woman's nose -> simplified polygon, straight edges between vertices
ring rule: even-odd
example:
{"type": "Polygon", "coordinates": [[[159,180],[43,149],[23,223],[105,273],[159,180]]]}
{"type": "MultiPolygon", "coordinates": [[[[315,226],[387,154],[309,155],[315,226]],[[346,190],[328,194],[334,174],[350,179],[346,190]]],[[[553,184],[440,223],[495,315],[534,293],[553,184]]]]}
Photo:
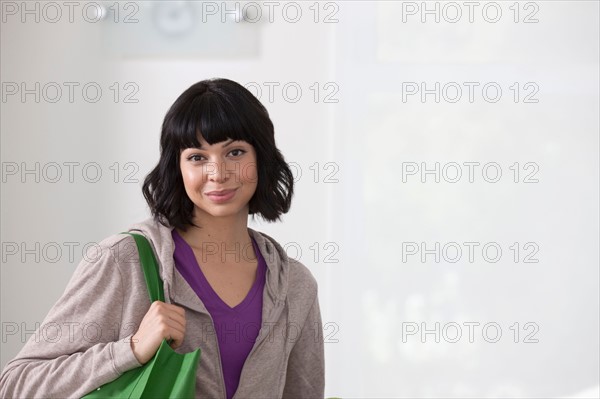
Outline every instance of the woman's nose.
{"type": "Polygon", "coordinates": [[[209,180],[219,182],[225,181],[232,172],[230,171],[226,162],[222,161],[218,162],[211,162],[206,165],[206,173],[209,180]]]}

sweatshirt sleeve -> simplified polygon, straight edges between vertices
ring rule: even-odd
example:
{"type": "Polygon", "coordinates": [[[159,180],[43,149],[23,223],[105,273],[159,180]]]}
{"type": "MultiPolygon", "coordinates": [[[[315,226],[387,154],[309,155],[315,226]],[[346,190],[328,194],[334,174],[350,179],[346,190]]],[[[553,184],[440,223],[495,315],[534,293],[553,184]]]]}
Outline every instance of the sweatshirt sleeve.
{"type": "Polygon", "coordinates": [[[63,294],[50,310],[42,323],[14,359],[7,363],[0,377],[0,398],[38,398],[43,397],[78,398],[98,387],[115,379],[127,370],[141,366],[130,347],[130,339],[134,331],[124,328],[122,317],[125,291],[118,259],[111,251],[112,247],[100,244],[101,254],[90,261],[86,255],[78,265],[63,294]]]}
{"type": "Polygon", "coordinates": [[[323,330],[318,297],[316,296],[302,328],[300,336],[291,351],[288,363],[283,398],[289,399],[304,398],[315,398],[324,399],[324,394],[325,376],[323,330]]]}

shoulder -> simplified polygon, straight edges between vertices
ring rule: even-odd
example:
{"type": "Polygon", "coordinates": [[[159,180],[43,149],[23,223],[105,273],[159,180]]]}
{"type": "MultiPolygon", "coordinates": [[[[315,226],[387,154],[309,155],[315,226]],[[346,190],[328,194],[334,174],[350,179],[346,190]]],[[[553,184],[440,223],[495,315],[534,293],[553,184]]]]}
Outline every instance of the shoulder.
{"type": "Polygon", "coordinates": [[[88,280],[97,281],[111,279],[118,280],[124,283],[123,279],[130,280],[133,268],[131,266],[139,263],[139,256],[134,238],[130,235],[126,234],[118,233],[109,236],[97,242],[88,243],[82,254],[82,257],[71,278],[71,282],[88,280]]]}
{"type": "Polygon", "coordinates": [[[287,301],[290,312],[291,321],[298,322],[305,320],[314,304],[318,301],[318,286],[317,281],[307,266],[295,259],[289,258],[288,264],[287,301]]]}
{"type": "Polygon", "coordinates": [[[255,230],[249,229],[255,239],[264,258],[272,272],[271,277],[268,282],[272,287],[274,292],[278,295],[287,296],[288,300],[312,303],[316,297],[318,288],[316,279],[306,265],[297,259],[288,256],[286,251],[277,240],[267,234],[255,230]]]}
{"type": "Polygon", "coordinates": [[[82,258],[86,263],[103,264],[120,264],[130,262],[133,255],[137,255],[136,246],[134,238],[128,234],[118,233],[107,237],[98,242],[93,243],[87,247],[82,258]]]}
{"type": "Polygon", "coordinates": [[[318,288],[318,283],[310,269],[301,262],[293,258],[288,258],[289,272],[289,280],[290,290],[294,289],[312,295],[316,295],[318,288]]]}
{"type": "Polygon", "coordinates": [[[130,234],[117,233],[109,236],[96,243],[91,244],[86,250],[79,264],[72,275],[66,290],[80,299],[89,298],[90,303],[102,303],[113,307],[117,301],[123,304],[147,300],[146,288],[144,276],[139,264],[139,255],[134,238],[130,234]]]}

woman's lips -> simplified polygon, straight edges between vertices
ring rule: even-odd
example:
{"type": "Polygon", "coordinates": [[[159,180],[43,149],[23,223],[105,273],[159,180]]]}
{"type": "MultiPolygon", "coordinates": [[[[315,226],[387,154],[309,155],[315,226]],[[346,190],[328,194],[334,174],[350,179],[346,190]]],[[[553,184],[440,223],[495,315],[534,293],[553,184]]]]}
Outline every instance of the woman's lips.
{"type": "Polygon", "coordinates": [[[214,202],[218,202],[218,203],[227,201],[229,200],[235,195],[236,189],[231,189],[233,190],[224,190],[220,192],[214,192],[208,193],[206,194],[208,198],[212,200],[214,202]]]}

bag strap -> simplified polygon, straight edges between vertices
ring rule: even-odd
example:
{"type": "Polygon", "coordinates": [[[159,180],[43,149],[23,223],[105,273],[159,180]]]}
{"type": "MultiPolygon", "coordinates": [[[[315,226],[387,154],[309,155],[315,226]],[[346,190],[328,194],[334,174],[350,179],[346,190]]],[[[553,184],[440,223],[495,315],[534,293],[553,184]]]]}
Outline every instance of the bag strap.
{"type": "Polygon", "coordinates": [[[132,235],[137,245],[141,265],[143,270],[149,295],[151,302],[158,300],[165,302],[164,296],[163,283],[160,277],[158,264],[150,244],[144,235],[126,232],[122,232],[122,234],[127,234],[132,235]]]}

